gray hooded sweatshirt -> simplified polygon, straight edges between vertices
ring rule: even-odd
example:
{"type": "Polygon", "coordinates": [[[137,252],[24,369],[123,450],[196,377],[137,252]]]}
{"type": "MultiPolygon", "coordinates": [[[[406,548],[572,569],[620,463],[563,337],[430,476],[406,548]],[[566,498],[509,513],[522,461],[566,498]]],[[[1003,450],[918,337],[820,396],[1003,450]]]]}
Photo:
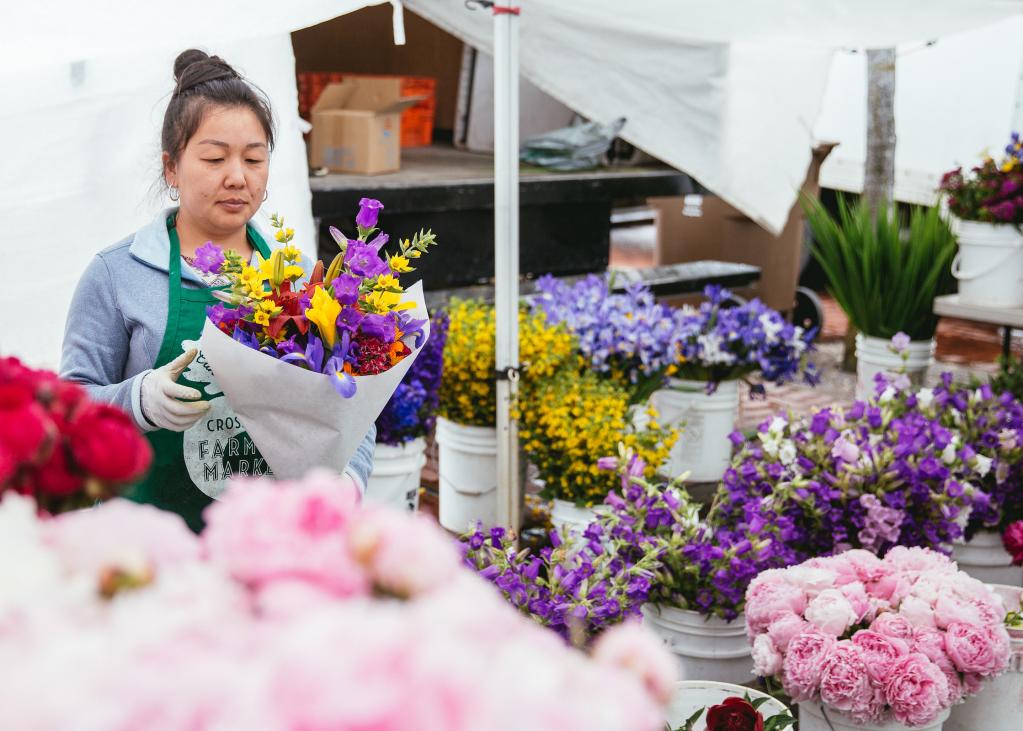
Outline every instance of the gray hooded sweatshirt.
{"type": "MultiPolygon", "coordinates": [[[[65,379],[82,384],[94,399],[116,405],[130,413],[141,430],[150,431],[155,429],[143,416],[140,399],[142,378],[153,369],[163,340],[168,314],[170,240],[166,225],[167,217],[178,209],[164,209],[149,225],[96,255],[83,273],[72,298],[63,341],[60,374],[65,379]]],[[[376,429],[373,425],[345,469],[364,492],[373,464],[376,429]]],[[[204,286],[197,273],[182,260],[182,285],[199,288],[204,286]]],[[[254,219],[252,224],[272,248],[277,243],[254,219]]],[[[305,271],[311,271],[310,262],[303,260],[305,271]]]]}

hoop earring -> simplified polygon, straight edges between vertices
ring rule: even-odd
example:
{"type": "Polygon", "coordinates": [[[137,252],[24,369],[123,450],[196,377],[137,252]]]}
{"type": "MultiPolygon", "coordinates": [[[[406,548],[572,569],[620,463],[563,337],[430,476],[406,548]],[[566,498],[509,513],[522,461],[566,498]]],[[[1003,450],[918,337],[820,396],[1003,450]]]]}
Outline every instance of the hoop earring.
{"type": "Polygon", "coordinates": [[[180,197],[177,187],[170,187],[169,192],[169,197],[171,201],[177,202],[180,197]]]}
{"type": "Polygon", "coordinates": [[[268,198],[268,189],[265,189],[264,192],[263,202],[266,202],[268,198]]]}

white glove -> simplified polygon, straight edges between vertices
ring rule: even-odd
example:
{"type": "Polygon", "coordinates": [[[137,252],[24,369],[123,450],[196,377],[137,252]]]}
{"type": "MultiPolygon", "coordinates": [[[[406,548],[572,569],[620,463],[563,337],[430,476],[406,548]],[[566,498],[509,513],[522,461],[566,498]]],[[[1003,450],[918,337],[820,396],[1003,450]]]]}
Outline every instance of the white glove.
{"type": "Polygon", "coordinates": [[[181,374],[197,355],[198,350],[194,348],[183,353],[171,362],[144,375],[141,387],[141,404],[143,416],[155,426],[173,431],[182,432],[198,421],[209,408],[209,402],[201,400],[201,393],[195,389],[180,385],[176,381],[181,374]]]}

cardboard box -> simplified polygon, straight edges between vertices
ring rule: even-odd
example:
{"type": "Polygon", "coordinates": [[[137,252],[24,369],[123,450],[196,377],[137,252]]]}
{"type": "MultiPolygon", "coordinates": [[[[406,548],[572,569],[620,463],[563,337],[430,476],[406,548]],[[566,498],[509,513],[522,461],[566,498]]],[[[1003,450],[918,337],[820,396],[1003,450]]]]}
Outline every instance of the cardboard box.
{"type": "Polygon", "coordinates": [[[398,79],[401,97],[415,98],[419,100],[401,113],[401,148],[429,146],[432,142],[436,113],[436,92],[437,80],[431,77],[421,76],[383,76],[334,72],[299,72],[297,76],[299,99],[299,115],[305,119],[311,121],[312,109],[326,87],[332,83],[339,83],[348,78],[398,79]]]}
{"type": "Polygon", "coordinates": [[[334,172],[377,174],[400,170],[400,157],[401,113],[421,99],[401,97],[400,82],[394,78],[349,78],[342,82],[328,85],[312,108],[312,129],[309,145],[311,167],[325,167],[334,172]]]}
{"type": "MultiPolygon", "coordinates": [[[[657,265],[710,259],[751,264],[761,268],[761,277],[752,292],[769,306],[782,312],[789,312],[794,306],[796,289],[801,271],[808,255],[804,250],[804,216],[798,200],[791,210],[785,226],[780,235],[775,237],[732,206],[713,196],[692,196],[687,204],[686,197],[664,197],[647,199],[654,211],[657,228],[656,260],[657,265]]],[[[818,179],[820,166],[834,147],[835,143],[826,143],[816,147],[801,192],[815,198],[819,191],[818,179]]]]}

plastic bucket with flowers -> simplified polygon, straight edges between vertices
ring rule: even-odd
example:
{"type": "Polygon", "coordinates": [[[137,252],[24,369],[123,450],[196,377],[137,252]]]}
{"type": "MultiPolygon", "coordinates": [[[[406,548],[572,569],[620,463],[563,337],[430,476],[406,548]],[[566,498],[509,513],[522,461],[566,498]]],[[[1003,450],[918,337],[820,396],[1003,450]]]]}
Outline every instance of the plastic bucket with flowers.
{"type": "Polygon", "coordinates": [[[661,637],[675,656],[682,677],[728,683],[745,683],[753,678],[752,671],[753,664],[745,619],[742,615],[731,621],[689,610],[659,604],[646,604],[642,606],[643,622],[661,637]]]}
{"type": "Polygon", "coordinates": [[[969,541],[953,543],[953,558],[962,571],[987,584],[999,584],[1013,586],[1023,586],[1023,567],[1013,565],[1012,556],[1004,549],[1001,532],[984,530],[977,532],[969,541]]]}
{"type": "Polygon", "coordinates": [[[672,477],[688,472],[690,481],[699,482],[712,482],[720,479],[730,464],[732,446],[729,435],[735,428],[739,412],[739,381],[732,380],[720,382],[712,393],[708,393],[707,382],[691,380],[671,379],[671,388],[656,391],[651,400],[665,424],[680,425],[684,431],[674,446],[662,470],[672,477]]]}
{"type": "Polygon", "coordinates": [[[903,333],[899,333],[889,340],[881,338],[856,334],[857,375],[856,398],[866,400],[875,394],[876,376],[881,373],[891,382],[903,375],[911,385],[922,385],[929,367],[934,362],[935,339],[914,341],[903,333]]]}
{"type": "Polygon", "coordinates": [[[373,470],[368,482],[365,495],[367,502],[389,505],[415,512],[418,508],[421,471],[426,461],[425,451],[426,443],[422,436],[411,441],[397,445],[377,444],[375,448],[373,470]]]}
{"type": "Polygon", "coordinates": [[[959,250],[952,264],[952,273],[958,281],[958,288],[961,304],[997,307],[1023,307],[1023,235],[1018,224],[954,220],[954,229],[958,240],[959,250]]]}
{"type": "MultiPolygon", "coordinates": [[[[815,702],[805,702],[799,704],[799,731],[906,731],[910,727],[893,720],[885,723],[875,724],[862,724],[853,720],[839,711],[825,707],[815,702]]],[[[917,726],[911,727],[917,731],[942,731],[944,723],[949,717],[950,711],[946,708],[933,723],[925,726],[917,726]]],[[[980,727],[971,727],[971,731],[980,731],[980,727]]],[[[985,728],[1001,728],[1003,727],[983,727],[985,728]]]]}
{"type": "Polygon", "coordinates": [[[467,426],[438,417],[435,438],[438,449],[439,483],[439,521],[446,529],[462,532],[478,521],[489,527],[496,523],[497,499],[497,431],[495,427],[467,426]]]}

